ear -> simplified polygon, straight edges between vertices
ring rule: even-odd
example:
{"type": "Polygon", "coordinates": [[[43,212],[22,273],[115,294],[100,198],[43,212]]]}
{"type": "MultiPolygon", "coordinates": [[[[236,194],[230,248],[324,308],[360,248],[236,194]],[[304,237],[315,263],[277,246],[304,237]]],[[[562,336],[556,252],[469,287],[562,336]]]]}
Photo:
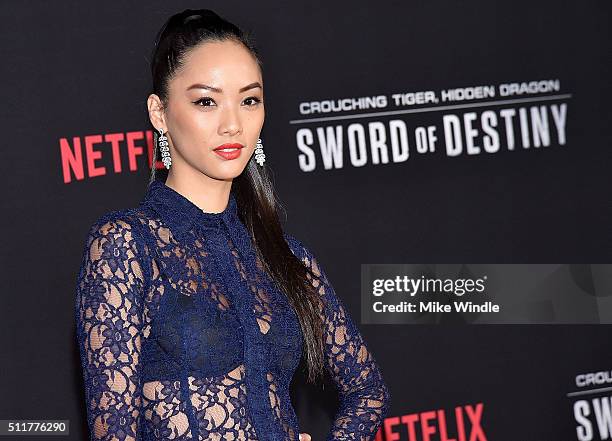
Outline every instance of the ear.
{"type": "Polygon", "coordinates": [[[158,95],[154,94],[150,94],[147,100],[147,104],[149,116],[151,123],[156,130],[162,128],[167,132],[167,128],[165,119],[165,115],[162,102],[158,95]]]}

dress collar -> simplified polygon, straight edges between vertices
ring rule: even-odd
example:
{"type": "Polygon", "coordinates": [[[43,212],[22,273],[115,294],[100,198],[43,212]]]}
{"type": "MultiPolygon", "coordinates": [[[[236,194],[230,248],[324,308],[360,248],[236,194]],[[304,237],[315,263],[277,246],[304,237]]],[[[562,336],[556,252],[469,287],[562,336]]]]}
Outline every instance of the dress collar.
{"type": "Polygon", "coordinates": [[[228,204],[222,213],[209,213],[205,212],[184,196],[168,186],[160,180],[153,180],[148,185],[147,192],[141,203],[150,207],[168,224],[173,233],[183,237],[195,227],[199,227],[219,231],[225,226],[232,232],[240,221],[238,215],[237,205],[234,193],[230,192],[228,204]]]}

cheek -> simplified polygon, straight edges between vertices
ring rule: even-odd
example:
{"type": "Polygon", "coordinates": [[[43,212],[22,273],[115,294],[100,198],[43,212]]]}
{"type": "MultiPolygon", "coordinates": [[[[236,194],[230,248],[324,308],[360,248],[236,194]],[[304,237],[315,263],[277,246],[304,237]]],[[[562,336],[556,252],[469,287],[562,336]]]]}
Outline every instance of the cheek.
{"type": "Polygon", "coordinates": [[[214,122],[212,116],[207,116],[202,112],[195,111],[188,109],[183,109],[175,114],[174,123],[175,130],[174,139],[181,149],[200,149],[206,146],[214,129],[214,122]]]}
{"type": "Polygon", "coordinates": [[[260,136],[264,121],[264,116],[263,112],[256,114],[246,120],[245,126],[248,130],[247,132],[249,139],[250,144],[253,146],[256,144],[257,140],[260,136]]]}

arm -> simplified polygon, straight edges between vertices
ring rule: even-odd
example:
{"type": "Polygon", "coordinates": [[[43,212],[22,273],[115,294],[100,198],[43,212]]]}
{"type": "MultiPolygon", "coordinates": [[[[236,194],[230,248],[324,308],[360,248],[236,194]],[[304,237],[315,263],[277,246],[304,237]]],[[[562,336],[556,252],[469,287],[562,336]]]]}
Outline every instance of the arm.
{"type": "Polygon", "coordinates": [[[386,415],[390,405],[391,395],[383,379],[373,355],[368,349],[364,340],[350,314],[334,290],[321,266],[313,255],[305,246],[295,239],[291,237],[292,249],[297,249],[295,253],[312,273],[311,282],[318,290],[324,301],[324,323],[325,357],[326,367],[336,386],[340,397],[340,406],[335,416],[332,428],[326,440],[373,440],[386,415]]]}
{"type": "Polygon", "coordinates": [[[116,440],[127,441],[138,440],[141,397],[139,366],[143,320],[144,279],[133,230],[125,220],[103,217],[91,227],[84,250],[77,282],[75,309],[78,341],[84,380],[88,422],[91,440],[116,440]]]}

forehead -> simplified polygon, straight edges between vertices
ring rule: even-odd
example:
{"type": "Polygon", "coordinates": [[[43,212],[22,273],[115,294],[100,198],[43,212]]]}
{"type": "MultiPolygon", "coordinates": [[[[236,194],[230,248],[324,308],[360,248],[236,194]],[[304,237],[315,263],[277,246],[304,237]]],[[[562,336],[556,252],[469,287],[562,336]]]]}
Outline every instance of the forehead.
{"type": "Polygon", "coordinates": [[[261,80],[261,73],[257,62],[251,53],[242,44],[230,40],[226,41],[215,41],[203,43],[190,50],[185,59],[182,67],[175,77],[176,83],[187,86],[199,81],[215,86],[222,87],[226,85],[238,89],[249,83],[261,80]]]}

